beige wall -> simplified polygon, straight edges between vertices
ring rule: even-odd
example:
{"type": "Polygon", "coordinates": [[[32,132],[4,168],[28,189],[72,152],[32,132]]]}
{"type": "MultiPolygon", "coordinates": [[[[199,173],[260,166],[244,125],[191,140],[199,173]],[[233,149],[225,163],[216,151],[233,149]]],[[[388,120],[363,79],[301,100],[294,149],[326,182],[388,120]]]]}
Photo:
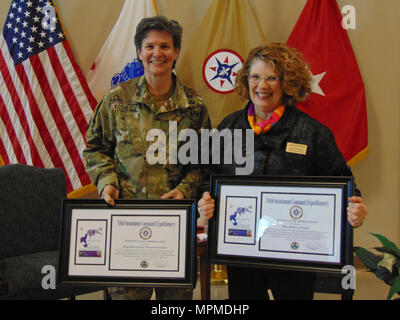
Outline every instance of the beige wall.
{"type": "MultiPolygon", "coordinates": [[[[400,0],[338,0],[339,7],[349,4],[356,8],[357,28],[348,32],[366,87],[369,133],[370,156],[353,169],[357,182],[370,209],[369,216],[363,227],[355,232],[355,244],[370,247],[378,244],[369,232],[382,233],[400,245],[400,131],[399,127],[400,113],[400,67],[399,63],[400,51],[400,42],[399,37],[400,23],[398,16],[400,9],[400,0]]],[[[123,4],[123,0],[54,0],[60,11],[62,21],[78,62],[86,75],[118,16],[123,4]]],[[[307,0],[252,0],[267,40],[286,41],[304,5],[307,0]]],[[[186,45],[196,30],[212,0],[157,0],[159,13],[180,21],[184,28],[182,55],[186,45]]],[[[10,2],[2,0],[0,4],[0,21],[3,26],[10,2]]]]}

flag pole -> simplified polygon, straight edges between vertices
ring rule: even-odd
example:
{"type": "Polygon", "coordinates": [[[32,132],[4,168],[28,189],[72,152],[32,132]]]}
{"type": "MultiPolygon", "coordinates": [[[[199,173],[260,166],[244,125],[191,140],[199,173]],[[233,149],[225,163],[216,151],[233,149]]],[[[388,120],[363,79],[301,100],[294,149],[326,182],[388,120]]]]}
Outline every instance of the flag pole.
{"type": "Polygon", "coordinates": [[[152,0],[155,12],[156,15],[158,15],[157,1],[156,0],[152,0]]]}
{"type": "Polygon", "coordinates": [[[366,158],[369,154],[369,148],[368,146],[362,150],[357,154],[349,160],[348,159],[347,164],[349,167],[353,167],[359,163],[366,158]]]}
{"type": "Polygon", "coordinates": [[[67,198],[72,199],[81,198],[88,194],[93,192],[97,192],[97,190],[96,186],[93,185],[95,184],[90,184],[85,186],[84,186],[67,194],[67,198]]]}
{"type": "Polygon", "coordinates": [[[65,31],[65,29],[60,17],[60,13],[57,6],[53,0],[52,3],[56,11],[57,15],[59,18],[58,22],[59,22],[63,33],[65,37],[65,39],[69,44],[70,42],[67,35],[65,31]]]}

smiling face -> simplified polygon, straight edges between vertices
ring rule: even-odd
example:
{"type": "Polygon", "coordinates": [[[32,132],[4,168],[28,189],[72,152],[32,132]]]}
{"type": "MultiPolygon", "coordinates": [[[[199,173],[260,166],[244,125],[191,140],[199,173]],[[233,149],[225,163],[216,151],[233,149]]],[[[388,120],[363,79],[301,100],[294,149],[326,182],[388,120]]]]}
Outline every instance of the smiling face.
{"type": "Polygon", "coordinates": [[[250,98],[254,105],[256,116],[262,119],[266,119],[270,113],[282,104],[282,98],[283,92],[279,75],[274,70],[272,65],[259,59],[255,59],[250,68],[249,73],[249,92],[250,98]]]}
{"type": "Polygon", "coordinates": [[[147,76],[155,77],[159,76],[170,75],[172,72],[174,62],[178,57],[179,53],[179,49],[174,48],[172,35],[166,31],[150,30],[142,42],[140,50],[138,50],[138,56],[142,63],[147,76]]]}

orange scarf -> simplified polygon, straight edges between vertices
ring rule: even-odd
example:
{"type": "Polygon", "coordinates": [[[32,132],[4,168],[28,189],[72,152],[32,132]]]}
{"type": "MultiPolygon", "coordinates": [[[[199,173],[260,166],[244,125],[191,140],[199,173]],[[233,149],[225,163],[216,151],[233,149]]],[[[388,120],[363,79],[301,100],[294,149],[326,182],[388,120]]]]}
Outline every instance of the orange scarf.
{"type": "Polygon", "coordinates": [[[282,116],[285,110],[285,106],[280,106],[274,110],[274,111],[270,116],[269,118],[263,121],[256,123],[255,120],[256,119],[255,115],[255,111],[253,103],[251,103],[248,110],[248,120],[251,127],[255,133],[257,135],[264,134],[274,126],[275,126],[282,116]]]}

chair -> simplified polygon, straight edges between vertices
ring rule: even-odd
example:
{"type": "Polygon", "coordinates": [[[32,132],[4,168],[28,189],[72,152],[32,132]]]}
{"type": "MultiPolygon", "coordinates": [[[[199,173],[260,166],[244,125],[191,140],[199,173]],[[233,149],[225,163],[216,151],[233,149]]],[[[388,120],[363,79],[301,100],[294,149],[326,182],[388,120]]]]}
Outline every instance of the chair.
{"type": "Polygon", "coordinates": [[[62,199],[66,197],[65,178],[62,169],[45,169],[25,165],[13,164],[0,167],[0,300],[35,299],[54,299],[69,298],[86,293],[104,290],[104,288],[89,286],[78,286],[56,283],[56,289],[43,289],[42,280],[48,273],[42,273],[42,267],[49,265],[58,270],[59,249],[59,236],[61,216],[61,207],[62,199]]]}

